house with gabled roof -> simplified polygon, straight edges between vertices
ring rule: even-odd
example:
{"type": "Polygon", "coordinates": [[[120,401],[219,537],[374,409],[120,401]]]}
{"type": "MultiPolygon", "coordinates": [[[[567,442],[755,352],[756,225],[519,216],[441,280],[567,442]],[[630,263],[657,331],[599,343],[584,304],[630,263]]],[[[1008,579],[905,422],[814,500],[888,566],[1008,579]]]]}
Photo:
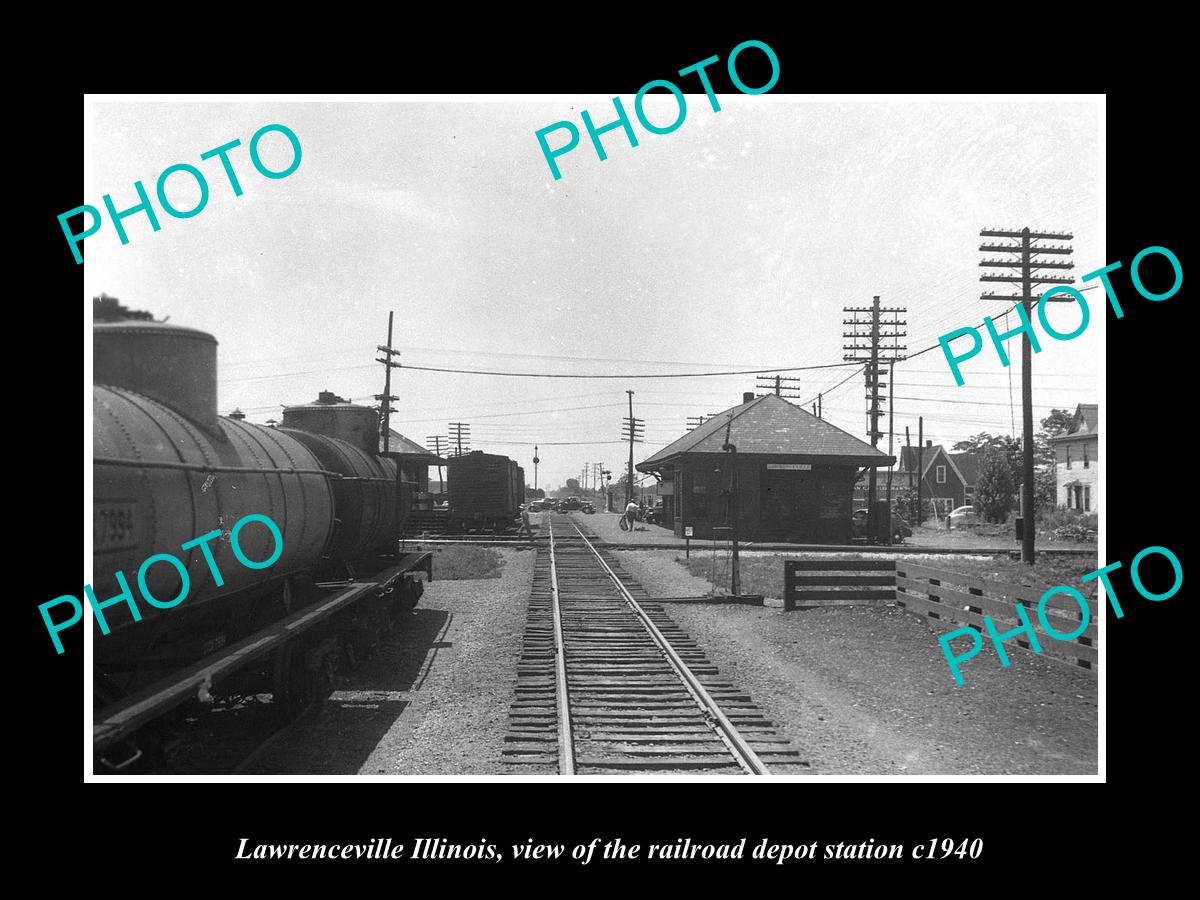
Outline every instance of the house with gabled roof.
{"type": "Polygon", "coordinates": [[[1098,512],[1100,504],[1099,487],[1099,442],[1098,404],[1079,404],[1066,433],[1048,438],[1056,457],[1055,467],[1058,507],[1081,512],[1098,512]]]}
{"type": "Polygon", "coordinates": [[[638,471],[659,477],[666,521],[679,537],[711,538],[724,536],[736,516],[739,540],[786,540],[804,543],[848,543],[852,526],[852,498],[855,482],[865,467],[887,467],[896,459],[773,393],[758,397],[746,393],[742,403],[716,415],[637,465],[638,471]],[[736,452],[725,452],[726,444],[736,447],[736,452]]]}
{"type": "Polygon", "coordinates": [[[938,516],[943,517],[955,508],[973,503],[978,464],[974,454],[969,452],[950,453],[942,445],[927,441],[924,448],[906,447],[901,449],[898,472],[893,480],[893,491],[915,489],[919,480],[923,500],[931,500],[938,516]]]}

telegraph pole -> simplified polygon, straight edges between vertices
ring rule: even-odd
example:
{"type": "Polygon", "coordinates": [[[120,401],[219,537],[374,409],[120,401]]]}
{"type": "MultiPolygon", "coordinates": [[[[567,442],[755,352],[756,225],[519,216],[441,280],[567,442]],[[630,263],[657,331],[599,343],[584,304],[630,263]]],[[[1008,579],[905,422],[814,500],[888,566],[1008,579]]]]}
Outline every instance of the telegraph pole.
{"type": "Polygon", "coordinates": [[[790,399],[794,399],[800,396],[798,392],[801,378],[777,376],[756,376],[756,389],[764,388],[778,396],[790,399]]]}
{"type": "Polygon", "coordinates": [[[727,453],[730,464],[728,516],[731,528],[731,594],[740,597],[740,572],[738,530],[738,517],[739,513],[737,448],[731,441],[731,427],[734,416],[731,411],[727,424],[725,440],[721,449],[727,453]]]}
{"type": "MultiPolygon", "coordinates": [[[[888,433],[889,440],[888,455],[894,457],[893,445],[894,441],[894,370],[895,360],[889,362],[889,375],[888,424],[889,428],[888,433]]],[[[889,466],[887,481],[887,503],[890,517],[892,508],[892,488],[893,474],[895,463],[889,466]]]]}
{"type": "Polygon", "coordinates": [[[470,429],[470,425],[465,423],[449,423],[450,440],[457,446],[456,455],[460,456],[463,455],[463,444],[465,439],[469,451],[470,429]]]}
{"type": "Polygon", "coordinates": [[[923,450],[924,446],[923,431],[923,416],[921,416],[918,423],[917,472],[916,471],[917,485],[917,522],[919,526],[923,520],[922,492],[923,470],[923,450]]]}
{"type": "MultiPolygon", "coordinates": [[[[844,360],[865,363],[869,426],[868,430],[872,447],[876,447],[883,433],[879,431],[880,399],[880,366],[883,362],[893,363],[902,358],[901,353],[907,346],[898,344],[898,340],[907,334],[899,328],[907,324],[898,317],[907,311],[904,307],[880,307],[880,296],[874,296],[872,306],[867,308],[845,307],[842,312],[853,315],[853,319],[844,319],[842,324],[852,326],[852,331],[844,332],[843,337],[853,342],[844,346],[844,360]],[[859,318],[859,313],[869,314],[869,318],[865,320],[859,318]],[[892,317],[885,322],[881,319],[885,312],[892,317]],[[881,325],[889,326],[891,331],[881,331],[881,325]],[[885,339],[891,342],[886,346],[880,346],[885,339]]],[[[877,467],[873,464],[869,470],[868,505],[868,534],[872,541],[876,540],[878,526],[876,509],[877,487],[877,467]]]]}
{"type": "MultiPolygon", "coordinates": [[[[439,435],[425,437],[428,444],[432,443],[434,447],[434,454],[441,459],[443,450],[443,437],[439,435]]],[[[442,469],[440,463],[437,467],[439,482],[439,493],[444,491],[444,483],[442,469]]]]}
{"type": "Polygon", "coordinates": [[[624,429],[622,439],[628,439],[629,443],[626,496],[626,505],[632,501],[633,493],[633,468],[634,442],[640,442],[644,425],[644,420],[633,417],[632,398],[634,394],[634,390],[626,390],[629,400],[629,415],[625,420],[624,429]]]}
{"type": "MultiPolygon", "coordinates": [[[[1034,521],[1035,517],[1034,478],[1034,442],[1032,396],[1032,379],[1031,312],[1042,295],[1033,296],[1033,285],[1062,285],[1074,283],[1074,276],[1034,275],[1034,269],[1072,269],[1073,262],[1040,259],[1040,255],[1070,255],[1074,250],[1066,245],[1034,246],[1036,240],[1070,241],[1074,238],[1072,233],[1034,232],[1027,227],[1018,230],[981,230],[980,236],[1020,240],[1017,244],[981,244],[979,252],[1014,254],[1013,258],[980,260],[980,267],[1020,269],[1020,275],[1005,275],[986,273],[979,278],[983,282],[1002,282],[1020,286],[1020,295],[998,295],[994,292],[984,292],[980,298],[1018,302],[1024,314],[1022,327],[1023,465],[1021,497],[1022,538],[1022,561],[1031,566],[1035,560],[1034,521]]],[[[1001,358],[1007,364],[1009,358],[998,341],[1001,358]]],[[[1051,302],[1074,302],[1068,299],[1051,298],[1051,302]]],[[[994,340],[996,335],[989,318],[988,325],[994,340]]],[[[1007,339],[1012,333],[1007,331],[1003,338],[1007,339]]]]}
{"type": "Polygon", "coordinates": [[[398,356],[399,352],[392,347],[393,325],[393,312],[389,310],[387,345],[378,345],[377,349],[386,355],[382,358],[376,359],[385,365],[385,382],[383,395],[374,395],[377,400],[381,401],[381,434],[383,441],[383,453],[389,452],[390,446],[390,422],[391,402],[400,399],[390,394],[391,369],[400,367],[400,363],[392,360],[392,356],[398,356]]]}

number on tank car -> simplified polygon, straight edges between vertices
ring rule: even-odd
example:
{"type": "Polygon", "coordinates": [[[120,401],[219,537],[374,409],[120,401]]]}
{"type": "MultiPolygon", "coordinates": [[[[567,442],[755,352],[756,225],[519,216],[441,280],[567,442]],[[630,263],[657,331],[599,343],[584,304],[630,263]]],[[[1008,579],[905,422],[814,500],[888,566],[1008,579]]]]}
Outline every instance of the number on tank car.
{"type": "Polygon", "coordinates": [[[94,509],[94,536],[95,552],[108,552],[134,548],[138,545],[136,541],[135,516],[136,503],[128,501],[97,503],[94,509]]]}

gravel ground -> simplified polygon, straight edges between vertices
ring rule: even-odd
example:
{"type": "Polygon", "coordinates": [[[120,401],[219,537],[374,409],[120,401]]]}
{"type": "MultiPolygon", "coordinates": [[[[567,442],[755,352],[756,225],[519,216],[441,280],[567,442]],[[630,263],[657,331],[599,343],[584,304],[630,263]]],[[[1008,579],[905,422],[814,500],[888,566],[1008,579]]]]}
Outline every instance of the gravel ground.
{"type": "MultiPolygon", "coordinates": [[[[1012,525],[999,534],[978,533],[970,528],[948,530],[941,526],[926,525],[914,529],[913,535],[904,539],[905,546],[976,549],[1006,549],[1019,552],[1020,544],[1015,540],[1012,525]]],[[[1036,542],[1038,549],[1049,550],[1080,550],[1095,554],[1097,547],[1095,542],[1048,541],[1044,535],[1038,534],[1036,542]]]]}
{"type": "MultiPolygon", "coordinates": [[[[831,608],[785,613],[779,608],[665,603],[672,618],[700,643],[711,661],[737,685],[749,691],[757,704],[808,756],[815,774],[1095,774],[1097,770],[1097,679],[1094,675],[1015,648],[1010,654],[1012,665],[1003,669],[990,647],[964,666],[965,685],[956,687],[934,632],[917,617],[898,608],[831,608]]],[[[653,597],[703,595],[709,586],[675,562],[677,551],[621,551],[620,561],[653,597]]]]}
{"type": "Polygon", "coordinates": [[[314,720],[298,728],[259,762],[253,771],[274,774],[356,774],[427,775],[502,774],[501,757],[532,580],[534,553],[506,549],[500,578],[431,582],[400,632],[383,643],[370,660],[338,679],[337,688],[314,720]]]}
{"type": "MultiPolygon", "coordinates": [[[[572,513],[573,519],[611,543],[645,545],[648,549],[658,545],[675,545],[681,542],[669,528],[637,522],[633,532],[622,531],[618,525],[620,516],[614,513],[599,512],[592,515],[572,513]]],[[[1013,540],[1011,531],[999,536],[978,535],[964,530],[949,531],[932,527],[916,528],[913,536],[905,539],[904,545],[916,548],[931,547],[965,549],[1020,550],[1020,545],[1013,540]]],[[[1066,549],[1086,550],[1094,555],[1097,545],[1039,540],[1037,545],[1043,549],[1061,550],[1066,549]]],[[[692,541],[693,553],[711,551],[712,541],[692,541]]]]}

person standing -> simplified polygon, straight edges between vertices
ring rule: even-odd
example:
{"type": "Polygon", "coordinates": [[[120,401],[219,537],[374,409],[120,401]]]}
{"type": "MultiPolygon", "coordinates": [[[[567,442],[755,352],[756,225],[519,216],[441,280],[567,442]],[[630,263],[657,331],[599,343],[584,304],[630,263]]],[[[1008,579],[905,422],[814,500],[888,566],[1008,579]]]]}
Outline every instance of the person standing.
{"type": "Polygon", "coordinates": [[[531,527],[531,519],[528,504],[522,509],[521,516],[521,528],[519,534],[527,534],[531,545],[533,540],[533,535],[531,527]]]}

